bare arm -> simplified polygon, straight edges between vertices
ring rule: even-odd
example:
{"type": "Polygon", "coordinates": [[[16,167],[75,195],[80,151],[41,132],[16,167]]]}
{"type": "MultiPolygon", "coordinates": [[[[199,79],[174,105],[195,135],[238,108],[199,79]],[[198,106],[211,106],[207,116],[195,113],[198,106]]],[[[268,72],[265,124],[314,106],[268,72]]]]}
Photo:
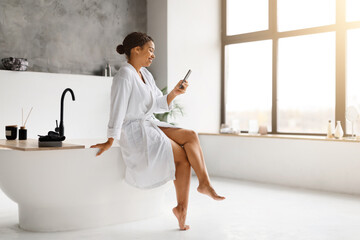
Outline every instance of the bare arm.
{"type": "Polygon", "coordinates": [[[173,100],[174,100],[176,96],[174,92],[172,91],[168,94],[167,98],[167,102],[169,106],[173,100]]]}
{"type": "Polygon", "coordinates": [[[182,89],[180,89],[180,85],[182,81],[181,79],[176,86],[174,88],[168,95],[167,98],[167,102],[169,106],[170,104],[175,98],[177,96],[185,93],[188,86],[188,82],[187,79],[183,85],[184,88],[182,89]]]}

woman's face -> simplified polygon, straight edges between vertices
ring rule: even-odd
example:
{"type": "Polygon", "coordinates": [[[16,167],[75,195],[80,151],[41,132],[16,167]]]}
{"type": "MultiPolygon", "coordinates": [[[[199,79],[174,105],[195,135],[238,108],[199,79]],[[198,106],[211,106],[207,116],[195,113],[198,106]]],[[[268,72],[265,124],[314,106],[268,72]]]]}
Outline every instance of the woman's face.
{"type": "Polygon", "coordinates": [[[154,50],[155,52],[155,46],[153,42],[151,41],[148,42],[143,45],[144,46],[138,48],[138,54],[136,55],[137,59],[141,64],[141,66],[145,67],[149,67],[155,57],[154,50]]]}

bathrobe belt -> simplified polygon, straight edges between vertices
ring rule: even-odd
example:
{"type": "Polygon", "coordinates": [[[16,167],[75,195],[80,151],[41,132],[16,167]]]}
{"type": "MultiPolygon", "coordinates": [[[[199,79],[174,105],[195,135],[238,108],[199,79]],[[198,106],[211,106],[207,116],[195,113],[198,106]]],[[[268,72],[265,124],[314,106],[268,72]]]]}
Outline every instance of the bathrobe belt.
{"type": "Polygon", "coordinates": [[[145,128],[145,121],[149,121],[153,126],[155,129],[155,130],[159,132],[160,136],[162,136],[162,132],[154,122],[153,119],[154,118],[153,114],[146,114],[145,116],[139,119],[136,119],[128,120],[129,122],[138,121],[140,122],[141,132],[142,130],[142,136],[144,141],[147,161],[147,165],[148,167],[150,162],[149,160],[148,145],[147,136],[145,128]]]}

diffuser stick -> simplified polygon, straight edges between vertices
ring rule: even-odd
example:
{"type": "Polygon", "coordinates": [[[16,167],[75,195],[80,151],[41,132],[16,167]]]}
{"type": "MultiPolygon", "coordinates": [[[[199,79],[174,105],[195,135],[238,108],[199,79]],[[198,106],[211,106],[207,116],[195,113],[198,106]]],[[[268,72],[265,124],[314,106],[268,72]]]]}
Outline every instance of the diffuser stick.
{"type": "Polygon", "coordinates": [[[24,129],[25,127],[26,123],[28,119],[33,108],[34,107],[32,107],[28,115],[24,124],[24,129]]]}
{"type": "Polygon", "coordinates": [[[23,107],[22,110],[22,127],[24,122],[23,121],[23,107]]]}

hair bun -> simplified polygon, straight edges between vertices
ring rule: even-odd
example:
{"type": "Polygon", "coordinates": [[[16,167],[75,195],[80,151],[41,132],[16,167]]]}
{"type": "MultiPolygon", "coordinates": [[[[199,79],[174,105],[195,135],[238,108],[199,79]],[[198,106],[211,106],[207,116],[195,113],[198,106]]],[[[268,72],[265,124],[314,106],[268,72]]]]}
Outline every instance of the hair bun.
{"type": "Polygon", "coordinates": [[[124,54],[125,53],[125,49],[123,45],[121,44],[117,46],[116,51],[120,54],[124,54]]]}

